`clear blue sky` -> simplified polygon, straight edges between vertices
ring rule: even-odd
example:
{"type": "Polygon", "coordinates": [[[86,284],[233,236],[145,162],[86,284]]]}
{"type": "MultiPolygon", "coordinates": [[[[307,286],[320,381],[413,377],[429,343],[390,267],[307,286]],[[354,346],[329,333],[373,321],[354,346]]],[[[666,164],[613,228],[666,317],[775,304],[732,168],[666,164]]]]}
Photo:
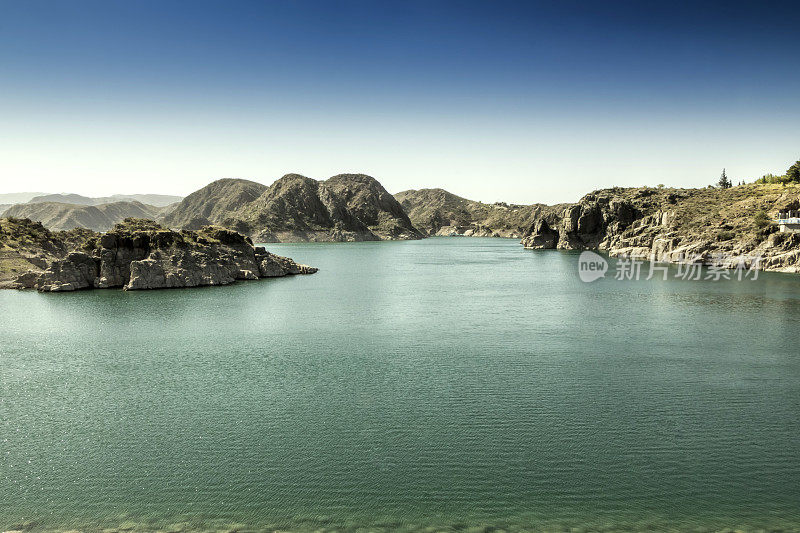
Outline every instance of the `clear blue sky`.
{"type": "Polygon", "coordinates": [[[378,178],[390,191],[437,186],[483,201],[546,202],[570,201],[595,188],[617,185],[703,186],[716,180],[724,166],[734,181],[770,172],[781,173],[800,156],[800,7],[797,3],[681,2],[501,2],[266,1],[0,1],[0,192],[36,190],[96,195],[139,192],[188,193],[219,177],[240,177],[268,183],[290,171],[321,179],[340,172],[365,172],[378,178]]]}

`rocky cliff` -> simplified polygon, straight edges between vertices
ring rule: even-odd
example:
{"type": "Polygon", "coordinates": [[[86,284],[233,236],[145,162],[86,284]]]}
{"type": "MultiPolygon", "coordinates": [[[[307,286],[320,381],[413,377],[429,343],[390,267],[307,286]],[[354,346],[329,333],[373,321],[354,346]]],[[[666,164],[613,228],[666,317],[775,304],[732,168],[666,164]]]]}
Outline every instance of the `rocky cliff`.
{"type": "Polygon", "coordinates": [[[488,204],[463,198],[442,189],[430,189],[408,190],[395,194],[396,198],[408,214],[414,226],[429,235],[462,235],[467,236],[520,238],[535,220],[544,206],[539,204],[535,205],[518,205],[502,203],[488,204]]]}
{"type": "Polygon", "coordinates": [[[174,228],[194,228],[211,223],[223,226],[245,234],[260,242],[329,241],[348,241],[413,239],[423,237],[413,225],[398,202],[374,178],[361,174],[344,174],[320,181],[296,174],[287,174],[268,187],[244,180],[219,180],[188,196],[162,220],[165,224],[174,228]]]}
{"type": "Polygon", "coordinates": [[[4,288],[34,288],[40,291],[69,291],[93,288],[123,288],[127,290],[189,287],[230,284],[236,281],[289,275],[315,273],[316,269],[270,253],[261,247],[254,247],[250,239],[236,232],[218,227],[208,226],[196,231],[171,231],[149,220],[128,219],[105,234],[86,232],[80,234],[54,233],[31,221],[4,218],[0,223],[0,242],[9,256],[0,258],[0,271],[5,278],[4,288]],[[22,273],[20,259],[27,262],[28,269],[22,273]]]}
{"type": "Polygon", "coordinates": [[[613,188],[595,191],[585,196],[576,204],[550,207],[542,210],[527,230],[521,242],[528,249],[603,249],[613,256],[626,256],[663,262],[689,261],[732,267],[744,257],[749,267],[755,257],[762,258],[757,267],[767,270],[800,272],[800,234],[778,233],[778,227],[773,221],[780,211],[800,208],[800,186],[763,185],[749,184],[726,189],[613,188]]]}
{"type": "Polygon", "coordinates": [[[84,228],[101,232],[108,231],[116,224],[121,222],[126,218],[143,218],[154,219],[162,212],[162,208],[135,201],[121,201],[96,205],[85,205],[55,202],[35,202],[13,205],[2,215],[7,217],[26,218],[40,222],[50,230],[64,231],[76,228],[84,228]]]}

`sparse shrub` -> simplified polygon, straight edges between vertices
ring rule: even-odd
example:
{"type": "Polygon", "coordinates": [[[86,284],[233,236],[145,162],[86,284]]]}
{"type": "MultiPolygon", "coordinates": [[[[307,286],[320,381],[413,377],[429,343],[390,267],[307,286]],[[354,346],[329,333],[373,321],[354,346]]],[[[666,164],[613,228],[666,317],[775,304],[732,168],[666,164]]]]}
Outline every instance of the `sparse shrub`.
{"type": "Polygon", "coordinates": [[[775,233],[771,238],[772,245],[779,246],[785,241],[785,237],[789,234],[783,233],[775,233]]]}
{"type": "Polygon", "coordinates": [[[754,223],[757,228],[762,229],[770,225],[772,222],[764,209],[760,209],[754,213],[753,218],[754,223]]]}
{"type": "Polygon", "coordinates": [[[732,231],[722,231],[716,234],[716,240],[719,242],[723,241],[727,241],[735,238],[736,234],[732,231]]]}
{"type": "Polygon", "coordinates": [[[760,178],[755,181],[755,183],[762,184],[780,184],[784,185],[792,180],[786,175],[778,176],[771,174],[766,174],[760,178]]]}

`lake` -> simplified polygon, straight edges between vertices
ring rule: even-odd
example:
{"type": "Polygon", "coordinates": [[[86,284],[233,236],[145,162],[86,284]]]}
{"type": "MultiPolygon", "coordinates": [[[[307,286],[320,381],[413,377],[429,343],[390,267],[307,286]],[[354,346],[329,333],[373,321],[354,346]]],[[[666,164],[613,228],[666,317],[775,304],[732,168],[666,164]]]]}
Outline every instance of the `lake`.
{"type": "Polygon", "coordinates": [[[800,276],[762,272],[756,280],[686,281],[674,277],[619,281],[612,274],[589,284],[578,279],[578,253],[524,250],[514,239],[434,238],[421,241],[267,245],[269,250],[320,268],[317,274],[197,289],[130,292],[112,290],[51,294],[0,290],[0,530],[320,530],[355,531],[632,530],[800,529],[800,276]]]}

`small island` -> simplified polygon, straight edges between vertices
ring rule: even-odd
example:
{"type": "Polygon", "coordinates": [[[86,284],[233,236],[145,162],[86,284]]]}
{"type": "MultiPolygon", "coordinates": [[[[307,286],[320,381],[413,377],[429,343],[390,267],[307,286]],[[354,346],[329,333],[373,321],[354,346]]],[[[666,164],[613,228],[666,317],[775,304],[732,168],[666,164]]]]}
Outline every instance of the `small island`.
{"type": "Polygon", "coordinates": [[[127,290],[196,287],[229,284],[239,280],[252,280],[261,278],[314,273],[317,269],[271,253],[253,244],[250,238],[231,230],[215,226],[206,226],[196,231],[184,230],[177,232],[166,228],[151,220],[128,218],[104,234],[82,229],[58,232],[52,232],[39,223],[26,219],[0,218],[0,288],[33,289],[43,292],[71,291],[84,289],[119,288],[127,290]]]}

